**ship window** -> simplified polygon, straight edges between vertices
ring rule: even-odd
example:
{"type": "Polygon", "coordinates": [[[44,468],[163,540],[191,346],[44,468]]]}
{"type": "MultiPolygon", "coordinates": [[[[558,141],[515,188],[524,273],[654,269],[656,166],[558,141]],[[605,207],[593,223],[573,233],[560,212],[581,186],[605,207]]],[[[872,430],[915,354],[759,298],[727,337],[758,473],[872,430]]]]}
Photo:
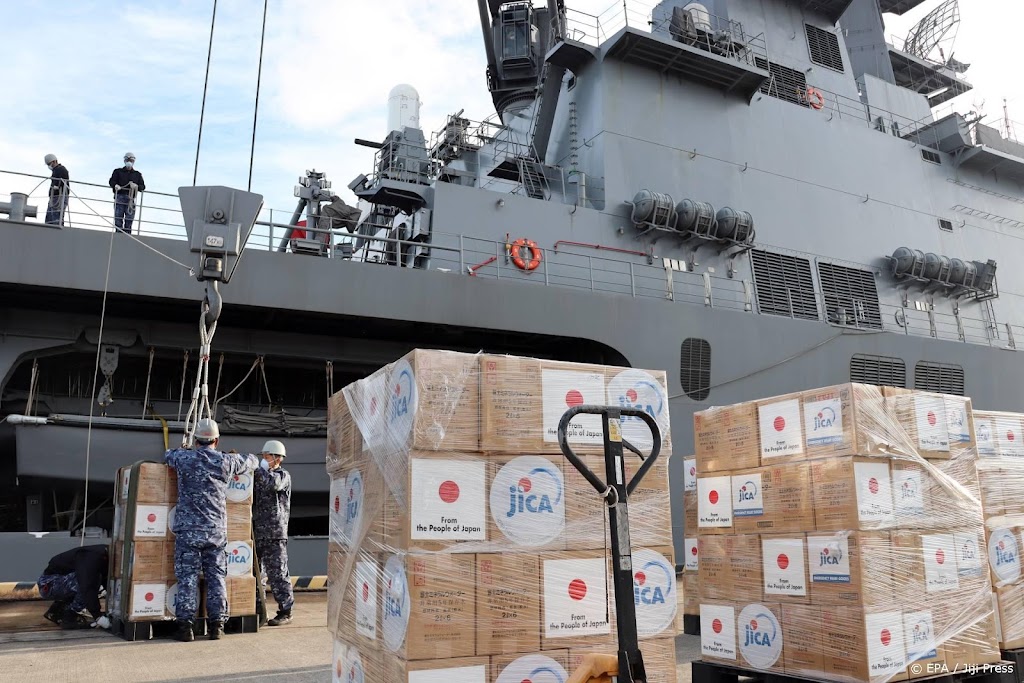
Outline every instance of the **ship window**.
{"type": "Polygon", "coordinates": [[[931,150],[926,149],[922,149],[921,152],[922,158],[926,161],[936,164],[941,164],[941,156],[937,153],[931,150]]]}
{"type": "Polygon", "coordinates": [[[874,272],[822,262],[817,265],[828,323],[844,325],[860,328],[883,329],[874,272]]]}
{"type": "Polygon", "coordinates": [[[939,227],[942,231],[953,232],[953,224],[951,221],[944,219],[938,219],[939,227]]]}
{"type": "Polygon", "coordinates": [[[797,318],[818,320],[819,315],[812,277],[810,263],[807,259],[776,253],[754,250],[751,255],[759,311],[764,314],[787,316],[797,318]]]}
{"type": "Polygon", "coordinates": [[[681,345],[680,368],[680,380],[684,391],[688,397],[696,401],[703,401],[708,398],[710,391],[711,361],[711,348],[708,341],[698,338],[686,338],[681,345]]]}
{"type": "Polygon", "coordinates": [[[755,57],[756,66],[770,73],[770,78],[761,86],[760,91],[771,96],[805,107],[809,106],[806,96],[807,86],[805,72],[770,62],[761,57],[755,57]]]}
{"type": "Polygon", "coordinates": [[[906,388],[906,367],[904,362],[901,358],[857,354],[852,357],[850,363],[850,378],[852,382],[882,386],[906,388]]]}
{"type": "Polygon", "coordinates": [[[914,389],[946,394],[959,395],[965,395],[965,375],[962,366],[950,364],[926,362],[922,361],[916,364],[915,368],[914,389]]]}
{"type": "Polygon", "coordinates": [[[835,33],[810,25],[805,25],[805,30],[811,59],[813,63],[841,72],[845,71],[838,37],[835,33]]]}

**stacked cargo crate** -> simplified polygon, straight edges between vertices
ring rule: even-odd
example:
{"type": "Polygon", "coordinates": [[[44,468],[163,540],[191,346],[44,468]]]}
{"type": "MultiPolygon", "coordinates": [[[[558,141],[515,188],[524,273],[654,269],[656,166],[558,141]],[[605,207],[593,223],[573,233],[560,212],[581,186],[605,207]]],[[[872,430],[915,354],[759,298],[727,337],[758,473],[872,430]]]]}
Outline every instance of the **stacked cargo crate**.
{"type": "Polygon", "coordinates": [[[829,680],[872,682],[915,678],[966,665],[999,661],[988,575],[978,553],[985,540],[970,399],[852,384],[846,384],[695,413],[697,464],[697,515],[702,656],[705,661],[829,680]]]}
{"type": "MultiPolygon", "coordinates": [[[[174,571],[174,535],[172,529],[177,498],[177,479],[175,471],[162,463],[142,462],[118,470],[115,486],[115,511],[108,593],[112,597],[108,605],[108,613],[123,623],[168,621],[174,619],[177,587],[174,571]]],[[[255,578],[253,574],[252,509],[252,477],[249,473],[235,476],[229,484],[227,509],[228,527],[227,587],[228,608],[230,616],[250,616],[255,614],[255,578]]],[[[205,616],[205,590],[202,590],[204,601],[197,617],[205,616]]]]}
{"type": "Polygon", "coordinates": [[[1005,650],[1024,649],[1024,575],[1021,570],[1021,552],[1024,548],[1024,498],[1021,494],[1024,489],[1024,415],[1014,413],[975,411],[974,416],[979,456],[978,467],[985,518],[987,555],[994,592],[993,597],[998,618],[1000,647],[1005,650]]]}
{"type": "MultiPolygon", "coordinates": [[[[569,407],[584,403],[642,406],[656,416],[664,431],[663,457],[629,500],[635,574],[634,597],[650,681],[675,681],[674,624],[677,598],[671,548],[667,464],[671,449],[664,373],[501,356],[416,351],[331,397],[327,465],[332,480],[328,623],[335,637],[335,673],[373,682],[435,680],[438,675],[469,683],[521,681],[546,668],[562,678],[585,652],[614,652],[616,639],[610,590],[608,539],[602,500],[560,453],[557,441],[557,422],[569,407]]],[[[600,422],[583,415],[573,421],[568,441],[603,478],[603,440],[600,422]]],[[[643,450],[651,447],[646,428],[638,421],[623,421],[623,435],[643,450]]],[[[639,459],[626,466],[627,477],[639,468],[639,459]]]]}

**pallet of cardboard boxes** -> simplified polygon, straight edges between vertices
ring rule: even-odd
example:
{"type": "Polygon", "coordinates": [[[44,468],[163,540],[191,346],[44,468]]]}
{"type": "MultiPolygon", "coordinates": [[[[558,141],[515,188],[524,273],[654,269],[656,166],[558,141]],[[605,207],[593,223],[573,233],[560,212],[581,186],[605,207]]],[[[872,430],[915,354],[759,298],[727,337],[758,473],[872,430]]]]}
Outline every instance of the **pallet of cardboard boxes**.
{"type": "MultiPolygon", "coordinates": [[[[330,399],[327,469],[331,477],[328,624],[334,636],[334,669],[338,679],[388,683],[446,680],[473,683],[518,683],[548,669],[561,681],[585,653],[616,651],[615,617],[609,587],[609,542],[603,501],[559,452],[556,424],[568,407],[584,403],[642,406],[656,417],[663,430],[662,458],[630,499],[637,619],[650,682],[669,683],[676,675],[674,644],[677,595],[669,511],[667,463],[671,452],[665,373],[513,357],[433,351],[415,351],[338,393],[330,399]]],[[[571,424],[570,443],[603,473],[601,422],[583,416],[571,424]]],[[[624,436],[642,449],[650,449],[652,439],[639,419],[622,422],[624,436]]]]}
{"type": "Polygon", "coordinates": [[[976,415],[968,398],[854,384],[847,384],[702,411],[694,415],[696,450],[696,502],[688,507],[687,547],[696,547],[702,661],[822,680],[874,683],[915,678],[1000,661],[998,626],[992,606],[992,579],[985,562],[986,528],[982,505],[985,477],[981,477],[974,424],[976,415]]]}
{"type": "MultiPolygon", "coordinates": [[[[172,621],[175,616],[176,580],[174,572],[174,535],[172,528],[177,498],[177,478],[174,470],[160,463],[140,462],[119,470],[115,482],[115,510],[108,584],[108,612],[117,633],[130,640],[151,637],[153,623],[172,621]]],[[[236,475],[229,484],[227,505],[228,533],[227,597],[229,614],[235,617],[255,616],[255,578],[253,574],[254,545],[251,539],[252,501],[252,474],[236,475]]],[[[197,620],[205,617],[205,587],[201,585],[201,602],[197,620]]]]}

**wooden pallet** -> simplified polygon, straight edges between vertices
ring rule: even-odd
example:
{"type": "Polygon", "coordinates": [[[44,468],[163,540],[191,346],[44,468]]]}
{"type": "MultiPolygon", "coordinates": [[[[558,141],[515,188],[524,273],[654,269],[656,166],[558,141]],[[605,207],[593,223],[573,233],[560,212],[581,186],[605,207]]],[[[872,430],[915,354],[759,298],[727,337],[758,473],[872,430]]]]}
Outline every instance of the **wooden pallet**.
{"type": "MultiPolygon", "coordinates": [[[[795,676],[774,672],[763,672],[739,668],[710,662],[694,661],[692,665],[692,683],[737,683],[741,680],[745,683],[806,683],[810,681],[825,681],[826,679],[817,679],[795,676]]],[[[914,683],[1020,683],[1017,672],[1017,665],[1012,661],[1005,661],[997,665],[988,665],[973,673],[967,672],[952,673],[914,679],[914,683]]]]}
{"type": "MultiPolygon", "coordinates": [[[[155,638],[171,638],[176,630],[176,622],[172,620],[144,621],[127,621],[112,616],[110,632],[128,641],[147,640],[155,638]]],[[[242,616],[230,617],[225,626],[226,633],[234,634],[245,633],[256,633],[259,629],[259,618],[255,614],[242,616]]],[[[207,636],[207,619],[199,618],[194,622],[193,633],[198,638],[207,636]]]]}
{"type": "Polygon", "coordinates": [[[1000,652],[1003,660],[1010,662],[1013,666],[1014,683],[1024,683],[1024,649],[1019,649],[1015,650],[1004,650],[1000,652]]]}

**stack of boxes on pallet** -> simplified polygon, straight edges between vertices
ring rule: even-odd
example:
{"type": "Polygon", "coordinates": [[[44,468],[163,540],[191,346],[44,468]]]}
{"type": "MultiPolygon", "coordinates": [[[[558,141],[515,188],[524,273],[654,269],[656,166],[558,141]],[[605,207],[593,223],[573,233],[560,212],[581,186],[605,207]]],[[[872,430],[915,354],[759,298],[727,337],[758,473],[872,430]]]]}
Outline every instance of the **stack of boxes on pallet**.
{"type": "Polygon", "coordinates": [[[1024,574],[1021,567],[1021,553],[1024,549],[1024,498],[1020,495],[1024,488],[1024,415],[1012,413],[975,411],[974,417],[979,453],[978,468],[985,519],[988,563],[994,588],[993,596],[998,622],[1000,647],[1005,650],[1024,649],[1024,574]]]}
{"type": "MultiPolygon", "coordinates": [[[[335,676],[375,683],[456,680],[468,683],[519,683],[547,670],[561,681],[586,652],[615,652],[616,637],[609,569],[608,535],[603,500],[562,455],[557,444],[557,423],[568,407],[584,403],[642,406],[656,416],[664,433],[662,457],[629,501],[635,577],[634,596],[650,682],[676,680],[674,646],[677,591],[672,558],[667,466],[670,449],[665,373],[498,356],[417,350],[330,398],[327,467],[331,480],[328,624],[335,638],[335,676]]],[[[604,478],[602,427],[598,420],[583,415],[573,421],[568,440],[594,471],[604,478]]],[[[641,421],[623,421],[623,436],[642,449],[650,449],[651,439],[641,421]]],[[[639,469],[639,459],[627,465],[627,477],[639,469]]]]}
{"type": "Polygon", "coordinates": [[[917,678],[959,666],[1000,660],[990,594],[991,584],[981,553],[985,537],[970,399],[907,390],[848,384],[703,411],[695,415],[696,465],[695,521],[699,584],[702,657],[708,661],[834,681],[871,682],[917,678]]]}
{"type": "MultiPolygon", "coordinates": [[[[175,471],[163,464],[141,462],[119,470],[115,484],[115,505],[114,530],[110,557],[108,613],[126,622],[174,620],[177,586],[174,571],[174,535],[172,529],[177,498],[177,479],[175,471]]],[[[238,616],[255,615],[255,578],[253,572],[253,543],[251,539],[252,501],[252,474],[237,475],[229,485],[227,510],[228,524],[228,566],[227,592],[229,615],[238,616]]],[[[204,602],[198,616],[205,616],[204,602]]]]}

